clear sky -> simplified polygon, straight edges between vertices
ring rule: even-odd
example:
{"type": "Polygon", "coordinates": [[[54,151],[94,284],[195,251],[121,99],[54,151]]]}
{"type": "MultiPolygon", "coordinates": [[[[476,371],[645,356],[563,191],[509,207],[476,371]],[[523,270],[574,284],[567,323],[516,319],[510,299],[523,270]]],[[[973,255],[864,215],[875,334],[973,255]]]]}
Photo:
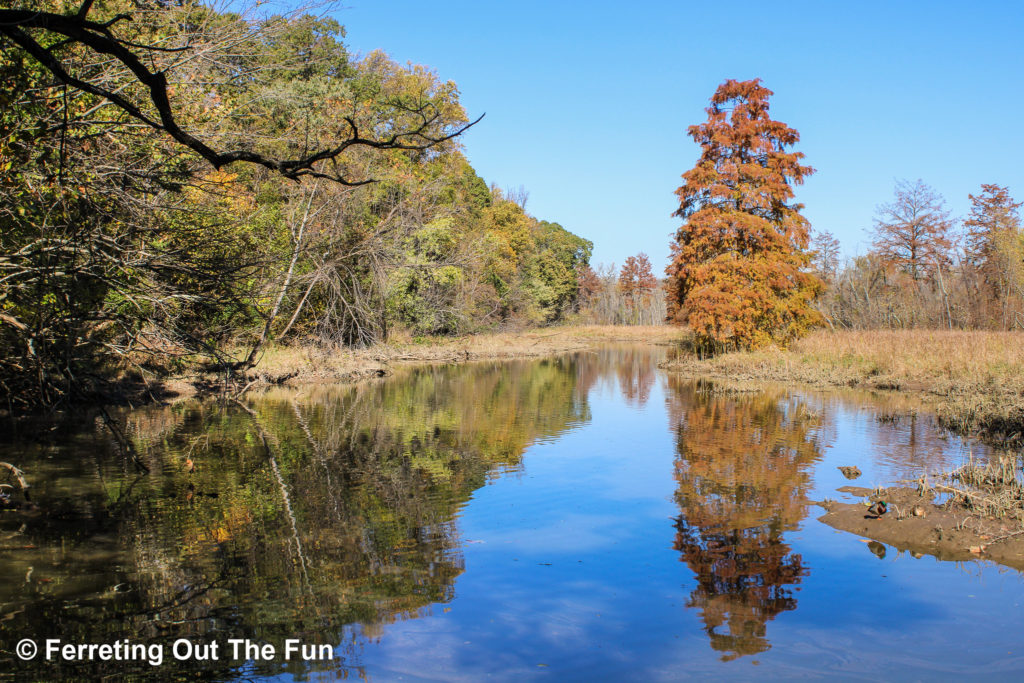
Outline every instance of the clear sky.
{"type": "Polygon", "coordinates": [[[345,0],[348,6],[333,13],[346,27],[349,48],[361,54],[381,47],[396,61],[426,64],[459,86],[463,103],[472,118],[486,111],[486,118],[463,138],[468,158],[486,182],[529,190],[528,211],[595,242],[594,262],[621,263],[626,256],[645,251],[659,271],[668,260],[670,234],[676,229],[674,190],[698,157],[698,148],[686,135],[686,127],[704,120],[709,97],[722,80],[760,77],[773,92],[772,115],[801,132],[800,149],[817,172],[797,192],[813,227],[834,232],[847,255],[865,252],[875,207],[891,198],[895,179],[922,179],[942,194],[955,215],[962,216],[981,183],[1008,185],[1014,198],[1024,201],[1024,1],[756,2],[601,2],[345,0]]]}

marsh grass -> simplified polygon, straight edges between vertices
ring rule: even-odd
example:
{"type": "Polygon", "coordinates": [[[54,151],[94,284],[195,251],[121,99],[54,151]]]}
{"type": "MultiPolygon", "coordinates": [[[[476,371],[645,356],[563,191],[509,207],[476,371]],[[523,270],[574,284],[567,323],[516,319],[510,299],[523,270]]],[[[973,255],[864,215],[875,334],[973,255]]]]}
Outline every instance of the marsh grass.
{"type": "Polygon", "coordinates": [[[794,343],[788,348],[729,353],[702,360],[684,351],[678,351],[665,367],[688,373],[728,377],[733,380],[767,380],[838,386],[861,386],[875,389],[915,391],[930,395],[936,400],[936,413],[942,426],[959,433],[976,432],[990,440],[1008,445],[1021,444],[1024,433],[1024,332],[917,330],[836,331],[819,330],[794,343]]]}
{"type": "Polygon", "coordinates": [[[1003,453],[986,462],[979,462],[972,457],[960,467],[943,475],[951,483],[935,485],[935,489],[948,495],[947,506],[959,507],[979,515],[996,519],[1008,519],[1024,525],[1024,471],[1021,467],[1021,456],[1010,453],[1003,453]]]}

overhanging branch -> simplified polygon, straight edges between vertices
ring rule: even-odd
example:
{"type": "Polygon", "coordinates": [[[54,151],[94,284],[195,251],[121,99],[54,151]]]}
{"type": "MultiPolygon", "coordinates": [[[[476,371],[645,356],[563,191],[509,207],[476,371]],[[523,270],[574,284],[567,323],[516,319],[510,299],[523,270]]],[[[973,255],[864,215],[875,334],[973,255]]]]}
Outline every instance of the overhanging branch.
{"type": "Polygon", "coordinates": [[[109,101],[128,115],[155,130],[163,132],[219,169],[234,162],[244,162],[259,165],[292,179],[308,176],[328,179],[349,186],[365,185],[373,180],[349,180],[340,173],[329,173],[318,169],[317,165],[325,161],[337,161],[349,148],[362,147],[383,150],[425,150],[458,136],[481,120],[483,115],[451,132],[431,133],[432,125],[441,123],[439,112],[429,104],[407,108],[406,112],[420,116],[419,124],[383,138],[363,137],[353,118],[344,117],[349,129],[347,138],[335,146],[292,159],[278,159],[245,149],[218,151],[181,127],[171,107],[166,76],[163,72],[150,70],[130,47],[148,49],[115,36],[110,28],[116,23],[132,18],[122,13],[103,23],[86,19],[93,0],[85,0],[75,15],[67,15],[27,10],[8,9],[0,10],[0,33],[21,48],[52,74],[59,82],[109,101]],[[45,48],[30,32],[33,28],[64,37],[68,41],[85,46],[97,53],[110,56],[129,70],[134,78],[145,87],[156,116],[149,114],[125,95],[77,76],[55,55],[52,48],[45,48]]]}

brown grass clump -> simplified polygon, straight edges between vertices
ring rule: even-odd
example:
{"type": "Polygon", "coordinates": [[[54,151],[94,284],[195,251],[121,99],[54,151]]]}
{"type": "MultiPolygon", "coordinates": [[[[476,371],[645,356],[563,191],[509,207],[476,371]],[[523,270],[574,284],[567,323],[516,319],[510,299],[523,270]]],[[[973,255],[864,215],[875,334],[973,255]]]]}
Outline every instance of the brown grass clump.
{"type": "Polygon", "coordinates": [[[980,463],[972,458],[962,466],[945,475],[951,485],[935,485],[937,491],[949,494],[948,507],[958,507],[992,519],[1010,519],[1024,525],[1024,484],[1018,471],[1019,457],[1007,454],[995,458],[988,463],[980,463]]]}

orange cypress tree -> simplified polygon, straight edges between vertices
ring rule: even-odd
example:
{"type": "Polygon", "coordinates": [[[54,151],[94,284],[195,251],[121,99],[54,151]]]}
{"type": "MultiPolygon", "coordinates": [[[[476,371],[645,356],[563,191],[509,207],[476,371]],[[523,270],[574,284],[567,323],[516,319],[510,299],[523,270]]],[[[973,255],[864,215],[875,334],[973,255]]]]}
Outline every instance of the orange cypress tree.
{"type": "Polygon", "coordinates": [[[657,286],[657,280],[653,274],[649,257],[642,252],[635,256],[631,256],[626,259],[619,276],[619,288],[626,298],[628,306],[633,307],[639,304],[641,300],[646,300],[657,286]]]}
{"type": "Polygon", "coordinates": [[[800,162],[804,154],[786,150],[800,140],[797,131],[770,118],[768,98],[773,92],[762,86],[759,79],[740,81],[730,79],[718,87],[707,110],[707,122],[689,127],[688,133],[703,149],[696,166],[683,175],[684,183],[677,191],[681,207],[673,214],[685,219],[672,244],[672,260],[668,268],[668,315],[670,322],[688,323],[695,333],[698,347],[711,352],[733,348],[756,348],[770,343],[787,344],[821,319],[809,305],[824,285],[808,271],[809,222],[799,213],[804,206],[793,202],[793,187],[814,171],[800,162]]]}

